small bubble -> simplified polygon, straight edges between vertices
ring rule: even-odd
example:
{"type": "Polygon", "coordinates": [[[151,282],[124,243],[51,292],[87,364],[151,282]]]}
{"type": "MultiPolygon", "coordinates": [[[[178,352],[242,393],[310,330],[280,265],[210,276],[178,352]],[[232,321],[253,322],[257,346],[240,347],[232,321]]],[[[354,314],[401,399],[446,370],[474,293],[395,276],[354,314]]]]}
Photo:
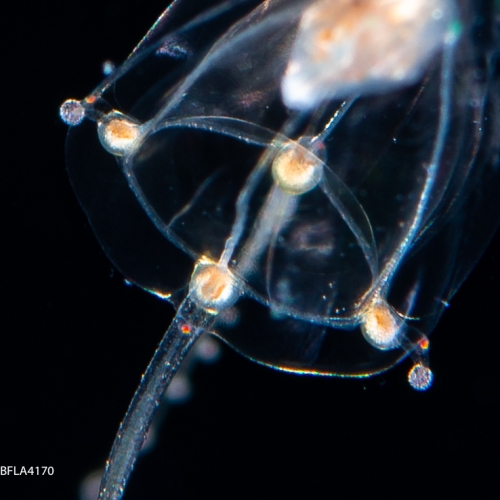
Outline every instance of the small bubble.
{"type": "Polygon", "coordinates": [[[115,64],[111,61],[107,60],[103,62],[102,67],[102,71],[105,76],[109,76],[111,74],[115,71],[115,64]]]}
{"type": "Polygon", "coordinates": [[[443,11],[440,9],[435,9],[432,13],[432,18],[435,20],[439,20],[443,18],[443,11]]]}
{"type": "Polygon", "coordinates": [[[188,379],[184,376],[177,375],[173,379],[165,394],[166,399],[171,403],[182,403],[188,400],[191,395],[191,386],[188,379]]]}
{"type": "Polygon", "coordinates": [[[420,363],[413,366],[408,375],[408,381],[412,388],[419,391],[424,391],[428,389],[431,385],[433,380],[433,375],[431,370],[427,367],[420,363]]]}
{"type": "Polygon", "coordinates": [[[93,500],[97,498],[99,493],[99,487],[104,470],[102,469],[98,469],[88,474],[83,480],[80,486],[80,490],[79,495],[80,500],[93,500]]]}
{"type": "Polygon", "coordinates": [[[206,363],[210,363],[214,362],[218,360],[221,354],[221,349],[219,344],[216,339],[208,336],[204,336],[197,342],[195,347],[197,356],[202,362],[206,363]]]}
{"type": "Polygon", "coordinates": [[[68,125],[72,126],[77,125],[81,123],[85,116],[85,111],[80,101],[73,99],[67,99],[61,106],[59,111],[62,121],[68,125]]]}
{"type": "Polygon", "coordinates": [[[239,323],[240,317],[239,311],[235,307],[231,307],[220,312],[217,319],[217,324],[222,325],[227,328],[233,328],[239,323]]]}

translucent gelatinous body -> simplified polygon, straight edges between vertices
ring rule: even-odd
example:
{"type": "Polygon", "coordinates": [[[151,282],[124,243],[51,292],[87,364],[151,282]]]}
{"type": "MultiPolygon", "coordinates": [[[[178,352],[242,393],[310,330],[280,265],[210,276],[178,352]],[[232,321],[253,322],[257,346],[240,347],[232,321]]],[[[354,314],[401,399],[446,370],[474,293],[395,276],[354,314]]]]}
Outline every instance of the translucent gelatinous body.
{"type": "MultiPolygon", "coordinates": [[[[153,31],[127,62],[81,103],[87,116],[97,122],[97,134],[88,127],[75,128],[69,140],[70,175],[104,248],[128,279],[172,301],[188,283],[195,262],[203,256],[238,279],[236,306],[244,323],[246,313],[255,316],[248,298],[263,306],[261,331],[273,331],[274,354],[267,346],[269,334],[250,343],[222,324],[213,331],[256,360],[289,370],[362,376],[385,369],[413,349],[432,329],[443,307],[470,265],[456,275],[453,257],[436,266],[426,255],[454,255],[465,241],[465,230],[456,231],[454,224],[471,215],[466,203],[481,172],[494,162],[487,145],[497,125],[494,107],[496,81],[476,82],[472,60],[485,54],[473,37],[469,3],[438,0],[371,2],[275,1],[232,15],[232,3],[194,18],[177,31],[153,31]],[[319,89],[308,113],[293,113],[282,89],[290,77],[290,69],[300,58],[327,73],[321,84],[330,90],[327,95],[319,89]],[[91,196],[91,186],[78,180],[89,165],[100,165],[95,184],[102,193],[104,179],[115,178],[113,203],[121,206],[105,221],[106,199],[91,196]],[[304,357],[292,345],[310,341],[314,337],[315,354],[304,357]],[[152,82],[133,96],[135,74],[143,86],[150,71],[152,82]],[[181,58],[164,50],[176,43],[186,48],[181,58]],[[95,139],[118,160],[118,169],[112,157],[89,146],[95,139]],[[130,105],[116,108],[113,95],[130,105]],[[359,335],[364,335],[368,343],[360,349],[359,335]],[[258,40],[267,40],[265,53],[258,40]],[[311,47],[319,52],[306,57],[311,47]],[[488,128],[480,125],[489,116],[488,128]],[[121,97],[122,84],[128,99],[121,97]],[[342,53],[338,61],[328,58],[342,53]]],[[[316,85],[316,73],[308,70],[300,73],[310,85],[316,85]]]]}
{"type": "Polygon", "coordinates": [[[68,138],[68,167],[72,184],[106,253],[128,280],[170,301],[178,312],[144,377],[116,440],[102,485],[101,498],[119,498],[154,410],[154,404],[196,337],[204,331],[214,333],[248,357],[281,370],[326,375],[366,377],[388,369],[408,355],[414,360],[408,383],[417,390],[427,390],[433,379],[428,363],[428,338],[443,310],[484,249],[500,220],[498,149],[500,129],[500,83],[496,68],[498,47],[492,19],[497,11],[468,1],[436,0],[339,1],[279,0],[263,2],[224,2],[211,11],[193,12],[180,22],[166,12],[128,59],[83,101],[66,101],[60,115],[73,126],[68,138]],[[252,324],[252,336],[244,335],[241,325],[252,324]]]}

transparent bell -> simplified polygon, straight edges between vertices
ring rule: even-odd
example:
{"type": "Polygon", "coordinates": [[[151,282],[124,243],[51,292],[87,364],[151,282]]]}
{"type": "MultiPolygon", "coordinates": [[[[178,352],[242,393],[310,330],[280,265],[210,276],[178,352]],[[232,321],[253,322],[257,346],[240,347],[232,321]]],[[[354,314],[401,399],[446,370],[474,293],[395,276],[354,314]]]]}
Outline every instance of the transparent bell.
{"type": "Polygon", "coordinates": [[[363,377],[384,371],[409,355],[414,363],[407,379],[415,389],[426,390],[433,380],[428,361],[429,337],[445,307],[477,261],[500,221],[499,185],[500,81],[495,65],[498,47],[493,30],[494,11],[469,0],[391,0],[386,2],[343,0],[290,0],[225,2],[201,12],[184,0],[167,10],[122,66],[117,68],[86,99],[66,101],[60,115],[71,126],[67,142],[68,170],[73,187],[106,254],[129,281],[171,302],[179,311],[149,367],[125,419],[111,455],[100,498],[120,498],[152,414],[154,405],[197,336],[205,331],[213,333],[251,359],[278,369],[301,373],[363,377]]]}

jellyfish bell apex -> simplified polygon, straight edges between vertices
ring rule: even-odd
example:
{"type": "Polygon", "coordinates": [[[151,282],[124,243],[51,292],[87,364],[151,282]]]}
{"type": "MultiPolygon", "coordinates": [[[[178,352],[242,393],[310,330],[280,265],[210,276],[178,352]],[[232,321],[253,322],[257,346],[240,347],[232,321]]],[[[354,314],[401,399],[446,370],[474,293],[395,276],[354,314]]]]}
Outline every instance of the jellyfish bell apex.
{"type": "Polygon", "coordinates": [[[449,35],[456,17],[453,0],[341,0],[319,0],[306,9],[302,16],[290,59],[281,86],[283,100],[288,107],[296,109],[311,109],[325,99],[343,99],[351,96],[383,93],[413,84],[421,78],[430,60],[451,39],[449,35]]]}
{"type": "Polygon", "coordinates": [[[239,287],[232,273],[225,267],[207,259],[201,258],[196,265],[189,286],[189,293],[198,306],[210,312],[215,314],[234,305],[239,296],[239,287]]]}
{"type": "Polygon", "coordinates": [[[124,156],[132,152],[137,139],[140,134],[140,124],[136,122],[129,117],[117,111],[112,111],[104,116],[98,123],[98,136],[102,146],[109,152],[116,156],[124,156]]]}

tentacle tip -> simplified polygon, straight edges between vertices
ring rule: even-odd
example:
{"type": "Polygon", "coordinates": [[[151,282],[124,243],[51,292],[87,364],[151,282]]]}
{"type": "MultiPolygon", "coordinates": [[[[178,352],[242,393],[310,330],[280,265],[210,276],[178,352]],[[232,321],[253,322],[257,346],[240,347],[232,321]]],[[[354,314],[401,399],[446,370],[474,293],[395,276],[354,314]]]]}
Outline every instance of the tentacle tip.
{"type": "Polygon", "coordinates": [[[430,368],[426,366],[421,363],[416,363],[409,372],[408,377],[408,381],[411,387],[416,390],[421,391],[425,391],[431,387],[433,380],[433,374],[430,368]]]}
{"type": "Polygon", "coordinates": [[[59,114],[62,121],[66,124],[72,126],[79,125],[83,120],[85,116],[85,110],[83,106],[80,101],[73,99],[67,99],[61,106],[59,110],[59,114]]]}

